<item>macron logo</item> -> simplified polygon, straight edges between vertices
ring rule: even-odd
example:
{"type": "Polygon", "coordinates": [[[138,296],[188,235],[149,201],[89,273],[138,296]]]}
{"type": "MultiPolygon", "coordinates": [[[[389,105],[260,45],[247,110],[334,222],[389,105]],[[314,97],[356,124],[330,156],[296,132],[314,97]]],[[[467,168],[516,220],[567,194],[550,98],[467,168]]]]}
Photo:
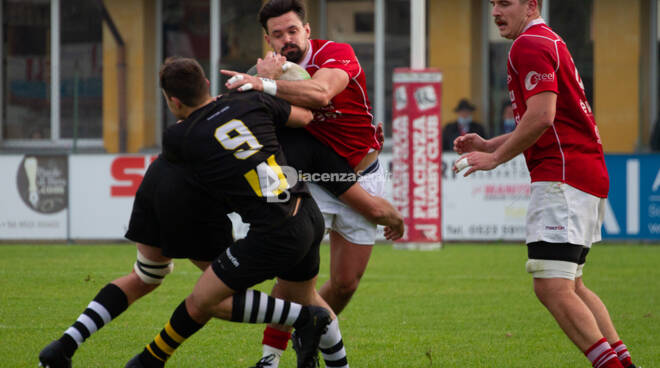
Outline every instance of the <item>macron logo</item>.
{"type": "Polygon", "coordinates": [[[226,254],[229,259],[231,262],[235,267],[239,267],[240,265],[240,264],[236,258],[231,253],[229,248],[226,249],[226,254]]]}
{"type": "Polygon", "coordinates": [[[542,74],[534,71],[530,71],[527,75],[525,79],[525,86],[528,91],[533,90],[540,82],[549,81],[554,81],[555,77],[555,73],[544,73],[542,74]]]}

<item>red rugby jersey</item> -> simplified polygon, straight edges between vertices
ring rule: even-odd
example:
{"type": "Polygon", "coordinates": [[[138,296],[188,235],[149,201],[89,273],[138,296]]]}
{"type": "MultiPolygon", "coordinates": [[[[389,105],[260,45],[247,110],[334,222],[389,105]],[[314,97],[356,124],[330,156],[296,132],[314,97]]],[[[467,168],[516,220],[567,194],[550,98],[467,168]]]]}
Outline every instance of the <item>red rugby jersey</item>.
{"type": "Polygon", "coordinates": [[[371,149],[378,150],[380,146],[375,135],[375,128],[372,122],[371,106],[367,94],[365,74],[360,65],[351,46],[347,44],[324,40],[310,40],[309,50],[300,65],[306,69],[311,76],[321,68],[334,68],[344,70],[349,75],[349,82],[346,88],[332,99],[330,104],[320,109],[313,110],[314,119],[307,127],[310,133],[318,139],[332,148],[340,155],[346,158],[349,164],[354,168],[371,149]]]}
{"type": "Polygon", "coordinates": [[[576,67],[564,41],[545,24],[542,19],[536,19],[530,23],[520,36],[513,42],[508,59],[508,87],[517,124],[527,109],[526,100],[537,93],[551,91],[557,94],[556,114],[553,125],[524,153],[532,182],[541,181],[555,181],[564,182],[578,189],[599,197],[607,197],[609,189],[609,179],[604,159],[601,141],[591,108],[586,98],[583,84],[576,67]]]}

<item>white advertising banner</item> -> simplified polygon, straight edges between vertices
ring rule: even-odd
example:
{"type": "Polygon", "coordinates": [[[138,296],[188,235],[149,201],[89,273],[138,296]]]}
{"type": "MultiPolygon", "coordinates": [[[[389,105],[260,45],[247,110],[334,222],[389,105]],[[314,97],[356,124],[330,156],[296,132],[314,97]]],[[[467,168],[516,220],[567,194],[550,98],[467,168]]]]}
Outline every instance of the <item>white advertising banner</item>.
{"type": "MultiPolygon", "coordinates": [[[[443,153],[441,170],[442,184],[442,235],[444,241],[495,241],[499,240],[516,241],[525,241],[525,219],[530,191],[530,179],[523,155],[521,155],[489,172],[477,172],[467,177],[462,176],[467,170],[455,175],[451,169],[459,155],[453,153],[443,153]]],[[[392,180],[387,181],[385,198],[391,201],[394,197],[392,180]]],[[[391,168],[392,154],[381,154],[380,161],[387,168],[391,168]]]]}
{"type": "MultiPolygon", "coordinates": [[[[64,240],[68,238],[76,240],[114,240],[123,239],[129,220],[135,193],[149,164],[157,156],[147,155],[37,155],[33,156],[13,155],[0,155],[0,170],[5,174],[0,179],[0,240],[64,240]],[[67,215],[69,220],[67,233],[67,215]]],[[[451,168],[458,155],[451,153],[443,153],[440,174],[442,178],[442,233],[445,241],[522,241],[525,237],[525,218],[530,189],[529,176],[523,157],[520,156],[490,172],[478,172],[466,178],[453,173],[451,168]]],[[[380,159],[385,168],[391,173],[392,154],[383,153],[380,159]]],[[[393,197],[392,176],[386,183],[386,198],[391,201],[393,197]]],[[[238,234],[244,234],[246,229],[239,227],[236,221],[238,234]]]]}
{"type": "Polygon", "coordinates": [[[39,240],[44,239],[63,240],[67,238],[68,176],[67,155],[1,155],[0,160],[0,170],[3,174],[0,178],[0,240],[39,240]]]}
{"type": "Polygon", "coordinates": [[[525,220],[530,194],[530,179],[524,156],[520,155],[490,171],[478,171],[467,177],[462,176],[467,170],[454,174],[452,167],[459,155],[452,153],[444,153],[443,158],[442,180],[443,186],[443,235],[445,240],[503,240],[520,241],[525,239],[525,220]]]}
{"type": "Polygon", "coordinates": [[[148,166],[156,156],[148,155],[70,155],[71,183],[71,198],[70,202],[71,214],[71,239],[123,239],[130,217],[134,196],[148,166]]]}

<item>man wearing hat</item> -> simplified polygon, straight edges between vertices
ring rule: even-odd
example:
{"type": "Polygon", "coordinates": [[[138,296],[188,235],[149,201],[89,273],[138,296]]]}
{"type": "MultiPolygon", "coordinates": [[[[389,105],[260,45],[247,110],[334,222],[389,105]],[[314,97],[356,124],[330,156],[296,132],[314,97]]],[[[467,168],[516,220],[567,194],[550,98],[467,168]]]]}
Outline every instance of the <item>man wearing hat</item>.
{"type": "Polygon", "coordinates": [[[442,147],[443,151],[453,151],[453,142],[458,137],[470,133],[475,133],[482,137],[485,137],[485,132],[482,124],[472,120],[472,117],[475,107],[468,99],[464,98],[459,101],[457,106],[453,111],[457,113],[458,117],[456,121],[449,123],[443,128],[442,137],[443,142],[442,147]]]}

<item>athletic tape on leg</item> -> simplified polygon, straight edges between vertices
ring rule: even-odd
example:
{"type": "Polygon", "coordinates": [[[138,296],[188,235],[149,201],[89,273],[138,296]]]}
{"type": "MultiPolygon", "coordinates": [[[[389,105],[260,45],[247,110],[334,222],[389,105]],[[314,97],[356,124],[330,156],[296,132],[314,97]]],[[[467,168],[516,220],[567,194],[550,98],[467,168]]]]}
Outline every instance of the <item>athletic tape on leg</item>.
{"type": "Polygon", "coordinates": [[[527,272],[532,274],[534,278],[561,278],[573,280],[575,279],[578,266],[576,263],[563,261],[553,260],[529,259],[526,264],[526,268],[527,272]]]}
{"type": "Polygon", "coordinates": [[[134,270],[141,280],[147,284],[161,284],[165,276],[173,271],[174,266],[172,261],[166,262],[155,262],[148,259],[141,254],[139,250],[137,252],[137,260],[134,265],[134,270]]]}

